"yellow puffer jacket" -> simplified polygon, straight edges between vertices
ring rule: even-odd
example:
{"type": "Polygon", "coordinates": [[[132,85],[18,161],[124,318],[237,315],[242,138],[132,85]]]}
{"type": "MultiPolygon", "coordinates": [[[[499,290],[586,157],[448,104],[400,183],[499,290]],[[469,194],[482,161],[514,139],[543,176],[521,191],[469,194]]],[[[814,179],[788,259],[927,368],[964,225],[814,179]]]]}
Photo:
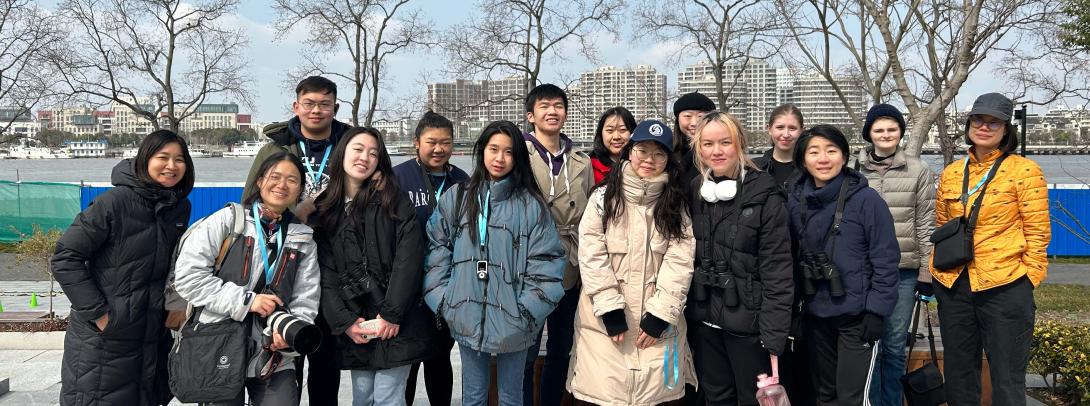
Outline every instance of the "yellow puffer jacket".
{"type": "MultiPolygon", "coordinates": [[[[1007,284],[1027,275],[1035,287],[1046,278],[1047,262],[1046,252],[1051,236],[1047,186],[1041,168],[1031,160],[1012,154],[1005,159],[988,185],[978,216],[974,233],[974,260],[967,266],[972,292],[982,291],[1007,284]]],[[[936,228],[951,219],[964,215],[965,209],[960,200],[965,164],[965,160],[959,160],[945,167],[940,179],[936,201],[936,228]]],[[[1000,151],[993,151],[980,163],[970,149],[969,158],[969,188],[977,185],[1000,155],[1000,151]]],[[[963,268],[939,269],[934,267],[932,258],[931,272],[935,280],[950,288],[963,268]]],[[[970,206],[979,193],[975,193],[968,200],[970,206]]]]}

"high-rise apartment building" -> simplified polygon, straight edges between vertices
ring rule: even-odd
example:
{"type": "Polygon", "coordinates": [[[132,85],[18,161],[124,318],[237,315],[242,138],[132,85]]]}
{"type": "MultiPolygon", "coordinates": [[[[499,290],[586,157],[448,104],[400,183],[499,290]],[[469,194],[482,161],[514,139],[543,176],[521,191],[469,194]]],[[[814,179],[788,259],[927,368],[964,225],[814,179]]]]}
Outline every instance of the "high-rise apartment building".
{"type": "MultiPolygon", "coordinates": [[[[861,136],[861,129],[856,127],[852,120],[848,109],[839,97],[833,87],[823,76],[816,74],[812,74],[799,77],[795,82],[794,95],[795,103],[803,113],[807,127],[817,124],[828,124],[836,126],[848,137],[849,142],[856,143],[863,142],[861,136]]],[[[859,80],[847,77],[834,77],[849,106],[862,119],[866,114],[868,107],[868,100],[862,84],[859,80]]]]}
{"type": "Polygon", "coordinates": [[[633,68],[602,67],[582,74],[578,84],[571,86],[568,90],[570,100],[567,122],[563,131],[575,140],[592,140],[599,116],[607,109],[618,106],[624,107],[632,112],[637,121],[648,119],[663,119],[666,115],[666,76],[649,65],[639,65],[633,68]]]}
{"type": "Polygon", "coordinates": [[[506,120],[521,123],[524,117],[524,102],[527,80],[520,76],[512,76],[498,80],[469,80],[459,79],[449,83],[433,83],[428,85],[428,109],[446,117],[455,123],[455,139],[474,139],[488,122],[498,120],[506,120]]]}
{"type": "Polygon", "coordinates": [[[724,104],[717,100],[714,66],[706,62],[688,66],[678,73],[678,93],[700,92],[715,101],[719,109],[730,113],[739,119],[748,130],[762,129],[768,114],[779,102],[779,93],[777,89],[777,70],[764,61],[753,59],[746,62],[732,62],[725,65],[723,71],[723,89],[726,99],[724,104]]]}

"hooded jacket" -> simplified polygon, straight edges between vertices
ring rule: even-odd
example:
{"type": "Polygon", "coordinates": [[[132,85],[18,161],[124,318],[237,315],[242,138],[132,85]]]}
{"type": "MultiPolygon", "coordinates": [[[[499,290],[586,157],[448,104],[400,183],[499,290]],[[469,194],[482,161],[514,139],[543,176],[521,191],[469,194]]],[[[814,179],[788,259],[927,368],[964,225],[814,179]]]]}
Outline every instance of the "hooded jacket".
{"type": "Polygon", "coordinates": [[[548,153],[533,134],[527,132],[524,136],[530,155],[530,161],[535,180],[544,197],[553,219],[563,247],[567,253],[567,265],[564,272],[563,285],[565,290],[574,288],[579,283],[578,244],[578,226],[587,204],[587,198],[595,183],[589,156],[583,152],[576,151],[572,148],[570,139],[561,134],[561,143],[564,147],[561,154],[554,156],[548,153]]]}
{"type": "MultiPolygon", "coordinates": [[[[410,201],[400,193],[395,201],[395,217],[391,218],[375,197],[366,203],[363,216],[347,218],[338,208],[337,228],[333,230],[318,229],[319,262],[321,266],[322,288],[322,314],[328,322],[337,341],[336,357],[341,368],[373,370],[387,369],[418,362],[430,356],[429,340],[434,329],[434,319],[424,305],[421,296],[424,257],[423,236],[410,201]],[[399,334],[388,340],[371,340],[365,344],[355,344],[344,332],[359,318],[370,320],[381,315],[385,321],[400,325],[399,334]],[[372,278],[379,288],[374,294],[351,298],[342,288],[351,282],[355,271],[372,278]]],[[[355,208],[349,208],[351,215],[356,213],[355,208]]]]}
{"type": "Polygon", "coordinates": [[[847,166],[823,188],[816,188],[812,177],[807,174],[797,178],[788,197],[792,236],[799,242],[800,249],[822,250],[838,269],[845,295],[833,298],[827,281],[815,281],[816,294],[804,296],[809,314],[824,318],[868,312],[884,317],[891,315],[897,296],[899,252],[892,217],[886,203],[876,191],[868,186],[867,179],[847,166]],[[837,199],[842,182],[847,182],[846,195],[842,220],[838,231],[827,241],[826,236],[833,221],[837,199]],[[806,205],[807,216],[804,226],[802,205],[806,205]]]}
{"type": "Polygon", "coordinates": [[[918,158],[909,156],[899,148],[894,155],[878,162],[872,157],[873,145],[863,149],[857,158],[858,166],[857,170],[867,178],[869,186],[876,190],[888,204],[893,217],[900,253],[899,269],[918,270],[918,281],[927,283],[931,282],[929,259],[931,255],[932,245],[929,238],[934,230],[935,209],[936,177],[927,165],[918,158]]]}
{"type": "Polygon", "coordinates": [[[478,198],[487,200],[490,208],[487,223],[486,247],[482,247],[472,239],[468,227],[472,227],[465,215],[465,204],[459,205],[461,213],[455,215],[456,200],[461,184],[443,195],[428,224],[429,249],[425,263],[424,294],[427,305],[445,320],[459,345],[476,351],[497,354],[524,350],[533,344],[545,320],[565,293],[562,284],[566,258],[552,219],[541,204],[526,192],[514,193],[510,177],[488,184],[490,193],[478,196],[462,195],[463,199],[478,198]],[[478,261],[487,261],[487,277],[484,281],[477,277],[478,261]]]}
{"type": "MultiPolygon", "coordinates": [[[[1005,159],[988,186],[978,214],[974,236],[974,259],[966,267],[972,291],[977,292],[1005,285],[1026,275],[1035,287],[1045,280],[1048,262],[1046,253],[1051,234],[1047,185],[1040,167],[1032,160],[1012,154],[1005,159]]],[[[941,175],[936,202],[936,226],[941,226],[951,219],[965,215],[965,209],[960,200],[965,163],[964,159],[948,165],[941,175]]],[[[977,185],[1002,153],[994,151],[979,162],[971,148],[968,155],[969,185],[977,185]]],[[[935,280],[950,289],[963,269],[939,269],[932,267],[931,272],[935,280]]],[[[968,197],[970,204],[977,199],[978,192],[968,197]]]]}
{"type": "Polygon", "coordinates": [[[579,399],[599,404],[655,405],[684,397],[685,383],[696,385],[696,377],[686,337],[687,325],[683,311],[693,272],[693,240],[691,223],[685,218],[683,239],[671,241],[664,237],[654,225],[653,210],[667,182],[666,173],[650,179],[640,179],[630,164],[626,163],[619,170],[623,170],[623,187],[624,214],[603,228],[605,186],[597,188],[590,198],[592,202],[584,214],[579,226],[581,276],[583,284],[576,313],[573,351],[568,372],[567,388],[579,399]],[[637,327],[646,313],[671,325],[652,346],[642,349],[636,347],[637,327]],[[621,345],[614,344],[601,316],[622,309],[629,328],[621,345]],[[663,366],[669,352],[677,351],[679,380],[671,390],[665,385],[664,375],[674,376],[663,366]]]}
{"type": "Polygon", "coordinates": [[[97,197],[88,208],[80,212],[59,240],[50,262],[53,275],[71,302],[71,318],[66,331],[62,365],[60,403],[64,405],[83,405],[158,404],[164,394],[158,391],[155,374],[159,363],[165,363],[167,358],[159,356],[159,344],[165,333],[163,322],[164,291],[174,245],[187,228],[190,214],[189,189],[169,189],[147,183],[136,177],[133,160],[127,158],[115,166],[111,177],[114,188],[97,197]],[[109,314],[106,328],[100,331],[95,324],[95,320],[109,314]]]}
{"type": "MultiPolygon", "coordinates": [[[[338,143],[342,134],[352,127],[336,120],[332,120],[330,136],[327,140],[310,140],[303,136],[300,119],[296,115],[287,121],[267,125],[263,130],[263,134],[271,140],[258,151],[254,159],[247,177],[242,197],[244,199],[252,193],[256,178],[260,176],[257,172],[262,162],[271,155],[282,150],[286,151],[302,159],[305,167],[309,165],[314,170],[318,170],[327,147],[331,151],[338,143]],[[308,151],[301,151],[300,142],[306,147],[308,151]]],[[[303,174],[306,181],[303,193],[303,198],[313,198],[323,191],[329,180],[329,172],[332,167],[332,163],[327,163],[322,173],[318,184],[314,184],[309,174],[303,174]]]]}
{"type": "MultiPolygon", "coordinates": [[[[175,269],[175,285],[179,295],[193,306],[204,308],[197,321],[201,323],[212,323],[230,318],[242,323],[249,314],[254,295],[264,291],[255,291],[259,279],[267,277],[259,245],[256,241],[257,231],[250,207],[246,209],[247,216],[241,240],[250,248],[243,253],[250,258],[241,262],[250,266],[241,270],[243,277],[238,280],[248,281],[243,285],[227,281],[212,273],[221,243],[231,230],[234,216],[231,208],[227,207],[212,214],[199,224],[180,247],[175,269]]],[[[286,309],[292,315],[308,323],[313,323],[318,310],[320,282],[316,251],[311,228],[302,224],[293,222],[288,224],[283,251],[275,262],[274,277],[273,287],[287,294],[280,295],[286,309]],[[294,278],[282,279],[276,275],[293,275],[294,278]]],[[[252,347],[256,356],[262,337],[262,322],[254,321],[250,337],[256,342],[252,347]]],[[[295,369],[291,359],[298,354],[282,350],[284,362],[275,371],[295,369]]],[[[256,357],[251,357],[246,376],[254,376],[256,357]]]]}
{"type": "Polygon", "coordinates": [[[759,335],[762,343],[773,355],[783,352],[789,330],[794,293],[792,249],[785,195],[771,174],[760,171],[747,171],[734,200],[708,203],[700,195],[703,178],[694,179],[692,186],[692,204],[693,228],[695,239],[695,267],[699,273],[704,262],[726,266],[724,270],[715,269],[707,270],[716,273],[724,271],[734,280],[731,286],[739,301],[733,305],[726,304],[726,288],[710,285],[690,289],[704,289],[706,300],[697,300],[697,295],[689,293],[687,313],[691,321],[709,323],[735,335],[759,335]]]}

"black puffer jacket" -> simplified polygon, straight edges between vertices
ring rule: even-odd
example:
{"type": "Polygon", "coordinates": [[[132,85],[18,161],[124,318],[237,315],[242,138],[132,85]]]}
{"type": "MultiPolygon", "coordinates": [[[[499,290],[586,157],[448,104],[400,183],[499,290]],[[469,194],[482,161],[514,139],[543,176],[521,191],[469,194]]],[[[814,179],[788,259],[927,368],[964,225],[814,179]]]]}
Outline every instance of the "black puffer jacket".
{"type": "Polygon", "coordinates": [[[423,282],[423,234],[415,217],[415,210],[405,194],[398,192],[395,202],[397,219],[391,219],[376,201],[368,202],[363,218],[345,218],[343,209],[331,209],[338,213],[337,226],[333,231],[319,226],[317,234],[322,281],[321,312],[329,324],[337,342],[337,356],[339,368],[372,370],[392,368],[424,360],[433,354],[428,341],[435,330],[435,320],[422,301],[421,290],[423,282]],[[376,339],[359,346],[343,333],[360,317],[370,320],[381,314],[385,321],[400,325],[398,336],[386,341],[376,339]],[[377,289],[370,296],[347,298],[343,287],[350,285],[350,271],[364,268],[377,289]]]}
{"type": "Polygon", "coordinates": [[[70,321],[65,338],[60,402],[64,405],[157,405],[162,399],[155,380],[157,364],[167,360],[159,355],[159,344],[165,333],[163,322],[164,289],[173,247],[187,227],[190,214],[190,204],[186,197],[191,190],[171,190],[148,184],[136,178],[132,160],[124,160],[115,167],[112,174],[114,188],[97,197],[89,207],[78,215],[59,241],[51,261],[52,272],[72,304],[70,321]],[[110,316],[105,330],[100,332],[93,322],[106,314],[110,316]]]}
{"type": "Polygon", "coordinates": [[[789,224],[785,196],[772,175],[756,170],[747,173],[736,198],[728,202],[707,203],[699,196],[703,178],[695,178],[691,183],[693,228],[696,244],[694,283],[689,294],[687,310],[690,320],[712,324],[734,334],[745,335],[759,334],[763,344],[771,353],[778,354],[783,351],[790,326],[793,291],[793,274],[789,224]],[[719,264],[718,269],[709,270],[723,282],[722,273],[734,278],[730,287],[713,283],[698,287],[698,282],[708,279],[700,274],[706,263],[719,264]],[[738,300],[731,305],[727,289],[734,289],[738,300]]]}

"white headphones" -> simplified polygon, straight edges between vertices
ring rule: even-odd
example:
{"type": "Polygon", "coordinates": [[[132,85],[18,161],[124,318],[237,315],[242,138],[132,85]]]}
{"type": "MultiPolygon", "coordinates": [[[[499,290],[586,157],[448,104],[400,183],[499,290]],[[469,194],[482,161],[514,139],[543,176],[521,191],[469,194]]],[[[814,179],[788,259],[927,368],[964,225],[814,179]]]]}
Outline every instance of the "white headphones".
{"type": "Polygon", "coordinates": [[[746,171],[745,166],[743,163],[740,168],[740,175],[738,180],[726,180],[719,182],[714,182],[710,180],[710,169],[704,178],[705,179],[700,189],[700,195],[707,203],[715,203],[721,201],[730,201],[736,196],[738,188],[738,182],[743,181],[746,171]]]}

